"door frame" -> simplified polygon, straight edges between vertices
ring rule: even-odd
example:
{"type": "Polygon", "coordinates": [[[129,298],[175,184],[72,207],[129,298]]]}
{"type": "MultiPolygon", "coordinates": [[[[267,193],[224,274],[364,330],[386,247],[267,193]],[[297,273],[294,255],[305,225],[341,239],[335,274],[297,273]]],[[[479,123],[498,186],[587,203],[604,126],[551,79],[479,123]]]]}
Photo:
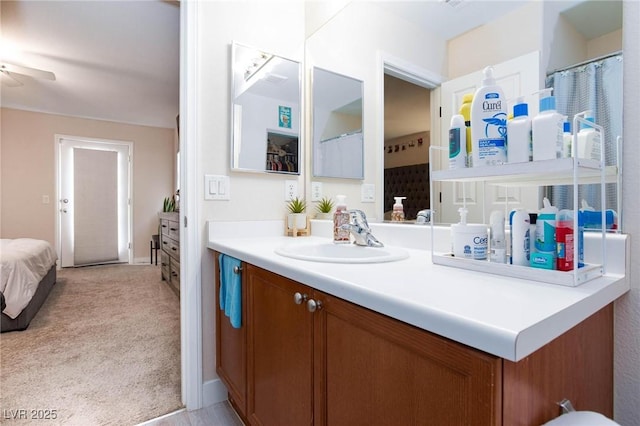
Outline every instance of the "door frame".
{"type": "Polygon", "coordinates": [[[199,217],[198,178],[200,171],[197,154],[198,147],[197,138],[198,110],[198,71],[197,67],[199,54],[198,35],[198,2],[184,1],[180,3],[180,100],[179,133],[181,199],[179,216],[180,222],[181,259],[180,278],[181,356],[181,385],[182,401],[188,410],[200,409],[203,405],[202,317],[201,258],[202,237],[199,217]]]}
{"type": "MultiPolygon", "coordinates": [[[[127,211],[127,233],[128,237],[127,258],[128,265],[133,263],[133,198],[132,194],[133,164],[133,158],[134,152],[133,147],[133,143],[129,141],[125,141],[85,137],[59,134],[54,134],[54,141],[55,145],[54,150],[55,172],[56,185],[55,183],[55,196],[56,203],[60,203],[62,179],[61,176],[61,145],[63,139],[72,140],[90,144],[103,145],[125,145],[128,149],[128,159],[127,170],[128,174],[127,183],[128,200],[127,211]]],[[[57,268],[60,269],[62,261],[62,233],[61,221],[62,219],[60,205],[55,212],[55,245],[58,257],[57,268]]]]}

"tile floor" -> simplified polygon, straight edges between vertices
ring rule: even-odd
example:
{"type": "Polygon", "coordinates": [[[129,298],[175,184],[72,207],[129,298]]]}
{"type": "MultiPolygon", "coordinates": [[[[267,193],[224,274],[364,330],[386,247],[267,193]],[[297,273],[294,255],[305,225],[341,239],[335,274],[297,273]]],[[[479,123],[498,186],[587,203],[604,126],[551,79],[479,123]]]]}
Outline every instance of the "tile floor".
{"type": "Polygon", "coordinates": [[[140,424],[137,426],[243,426],[243,422],[239,418],[227,401],[225,401],[198,410],[190,411],[183,409],[149,421],[140,424]]]}

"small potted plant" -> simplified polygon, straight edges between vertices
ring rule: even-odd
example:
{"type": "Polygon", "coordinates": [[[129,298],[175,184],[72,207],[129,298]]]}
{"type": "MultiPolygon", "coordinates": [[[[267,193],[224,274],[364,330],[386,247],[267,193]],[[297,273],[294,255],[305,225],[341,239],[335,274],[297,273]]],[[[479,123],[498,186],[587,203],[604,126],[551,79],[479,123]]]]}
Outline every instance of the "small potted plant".
{"type": "Polygon", "coordinates": [[[316,215],[316,219],[332,219],[331,213],[334,206],[334,203],[332,199],[327,197],[323,197],[319,202],[316,207],[317,212],[316,215]]]}
{"type": "Polygon", "coordinates": [[[288,229],[306,229],[306,214],[304,213],[306,209],[306,203],[304,199],[296,197],[288,202],[287,206],[289,213],[287,216],[287,223],[288,229]]]}

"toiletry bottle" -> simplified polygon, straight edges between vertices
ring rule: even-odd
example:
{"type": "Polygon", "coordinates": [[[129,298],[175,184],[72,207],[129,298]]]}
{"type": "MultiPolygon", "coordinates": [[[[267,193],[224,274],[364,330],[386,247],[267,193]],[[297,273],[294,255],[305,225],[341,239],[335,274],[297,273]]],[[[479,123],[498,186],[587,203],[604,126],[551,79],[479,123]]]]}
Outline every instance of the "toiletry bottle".
{"type": "Polygon", "coordinates": [[[339,244],[343,244],[350,243],[350,234],[349,230],[340,228],[341,226],[350,222],[349,215],[346,211],[347,210],[346,201],[346,196],[342,195],[336,195],[336,208],[333,219],[333,236],[334,243],[339,244]]]}
{"type": "Polygon", "coordinates": [[[394,197],[395,201],[392,212],[391,219],[393,221],[404,221],[405,217],[402,201],[404,199],[406,199],[406,197],[394,197]]]}
{"type": "Polygon", "coordinates": [[[531,151],[532,147],[531,130],[531,120],[528,116],[528,106],[524,101],[524,97],[519,97],[516,102],[513,108],[513,119],[508,121],[507,126],[507,155],[509,163],[517,163],[530,161],[531,151]]]}
{"type": "Polygon", "coordinates": [[[594,127],[589,124],[595,122],[591,112],[592,111],[586,111],[584,119],[590,123],[584,123],[580,122],[580,129],[577,135],[577,158],[584,158],[599,161],[601,160],[601,146],[599,133],[595,129],[594,127]]]}
{"type": "Polygon", "coordinates": [[[472,159],[473,167],[499,165],[507,162],[506,140],[507,134],[507,112],[506,103],[502,89],[496,84],[492,67],[486,67],[483,72],[484,78],[481,85],[474,95],[471,108],[472,159]]]}
{"type": "Polygon", "coordinates": [[[449,132],[449,169],[458,169],[466,167],[467,157],[466,146],[467,148],[466,137],[466,130],[464,117],[459,114],[452,116],[449,132]]]}
{"type": "Polygon", "coordinates": [[[572,210],[563,209],[559,211],[556,224],[557,265],[557,270],[564,271],[570,271],[574,269],[574,232],[573,219],[574,215],[572,210]]]}
{"type": "Polygon", "coordinates": [[[486,260],[488,250],[488,227],[484,224],[467,224],[467,216],[468,210],[462,207],[458,209],[460,216],[460,223],[451,225],[452,251],[454,257],[477,260],[486,260]]]}
{"type": "Polygon", "coordinates": [[[464,117],[466,130],[466,167],[472,167],[472,153],[471,130],[471,105],[473,98],[473,93],[468,93],[463,96],[463,102],[458,113],[464,117]]]}
{"type": "Polygon", "coordinates": [[[505,230],[504,228],[505,222],[504,212],[497,210],[491,213],[490,220],[490,261],[498,263],[506,263],[506,253],[505,230]]]}
{"type": "Polygon", "coordinates": [[[554,205],[553,207],[546,196],[543,200],[543,208],[539,211],[537,219],[535,235],[535,247],[537,252],[556,252],[556,247],[555,232],[558,210],[554,205]]]}
{"type": "Polygon", "coordinates": [[[568,121],[568,117],[564,116],[563,129],[563,145],[562,158],[569,158],[576,155],[572,152],[573,136],[570,129],[570,122],[568,121]]]}
{"type": "Polygon", "coordinates": [[[525,209],[516,209],[511,212],[509,218],[511,238],[511,264],[522,266],[529,266],[530,258],[530,222],[529,215],[525,209]]]}
{"type": "Polygon", "coordinates": [[[555,97],[551,95],[553,88],[548,88],[541,91],[540,108],[540,113],[532,119],[532,133],[533,161],[546,160],[560,158],[562,153],[563,145],[563,116],[556,111],[555,97]]]}

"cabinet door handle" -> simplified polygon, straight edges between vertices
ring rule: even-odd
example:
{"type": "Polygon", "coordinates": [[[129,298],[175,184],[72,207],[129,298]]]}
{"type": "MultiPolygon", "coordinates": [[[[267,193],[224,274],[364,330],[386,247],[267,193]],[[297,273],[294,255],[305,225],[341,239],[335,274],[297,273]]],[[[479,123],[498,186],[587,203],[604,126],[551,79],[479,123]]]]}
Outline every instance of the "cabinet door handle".
{"type": "Polygon", "coordinates": [[[306,294],[302,294],[298,292],[297,291],[294,295],[294,300],[295,304],[299,305],[306,301],[307,301],[308,297],[306,294]]]}
{"type": "Polygon", "coordinates": [[[242,270],[242,267],[236,266],[234,266],[233,271],[236,274],[240,274],[242,270]]]}
{"type": "Polygon", "coordinates": [[[307,307],[308,311],[312,313],[322,308],[322,304],[321,301],[315,301],[314,299],[310,299],[307,303],[307,307]]]}

